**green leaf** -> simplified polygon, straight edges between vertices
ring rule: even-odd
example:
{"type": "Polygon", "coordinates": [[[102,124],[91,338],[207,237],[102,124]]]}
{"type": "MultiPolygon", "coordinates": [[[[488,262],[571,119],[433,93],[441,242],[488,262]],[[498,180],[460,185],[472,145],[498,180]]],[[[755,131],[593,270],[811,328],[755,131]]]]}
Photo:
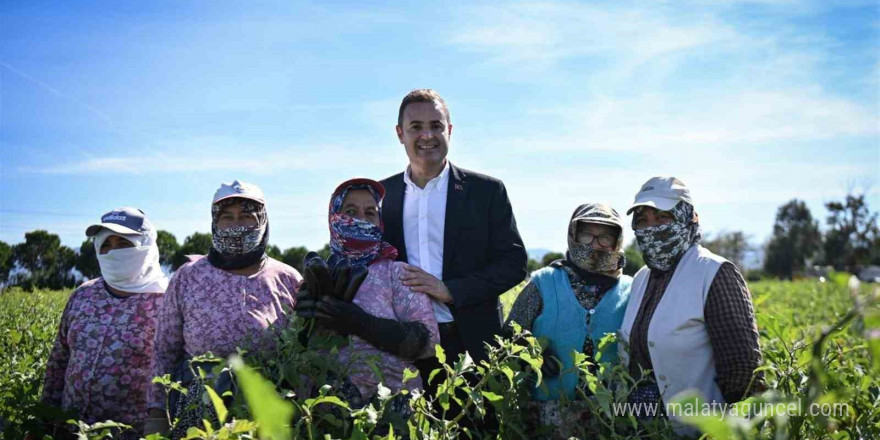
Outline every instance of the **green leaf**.
{"type": "Polygon", "coordinates": [[[404,384],[410,380],[417,378],[420,376],[418,370],[412,370],[408,368],[405,368],[403,373],[403,377],[402,382],[404,384]]]}
{"type": "Polygon", "coordinates": [[[323,396],[311,399],[307,399],[305,402],[306,406],[310,408],[320,404],[331,404],[347,409],[349,408],[349,405],[336,396],[323,396]]]}
{"type": "Polygon", "coordinates": [[[496,402],[502,400],[503,400],[503,396],[497,394],[490,391],[482,391],[482,395],[488,400],[491,402],[496,402]]]}
{"type": "Polygon", "coordinates": [[[20,342],[22,338],[22,333],[14,329],[13,329],[11,330],[10,331],[10,339],[12,343],[12,345],[16,345],[20,342]]]}
{"type": "Polygon", "coordinates": [[[204,386],[215,408],[220,424],[224,424],[228,413],[227,409],[221,398],[217,394],[215,390],[211,387],[205,384],[204,386]]]}
{"type": "Polygon", "coordinates": [[[264,379],[256,372],[244,364],[240,357],[234,355],[230,360],[230,364],[237,374],[243,393],[254,419],[259,425],[260,438],[266,438],[276,440],[290,440],[291,434],[288,423],[295,412],[292,404],[281,399],[277,394],[273,385],[264,379]]]}
{"type": "Polygon", "coordinates": [[[393,425],[389,425],[389,430],[388,435],[384,438],[388,440],[392,440],[396,439],[396,436],[394,434],[394,430],[393,425]]]}
{"type": "Polygon", "coordinates": [[[465,354],[460,355],[459,360],[455,363],[454,370],[457,374],[458,373],[465,371],[474,365],[473,360],[468,352],[463,353],[465,354]]]}
{"type": "MultiPolygon", "coordinates": [[[[701,399],[697,393],[686,392],[673,398],[670,408],[679,408],[678,413],[680,420],[687,424],[694,426],[704,433],[708,434],[717,439],[728,439],[733,437],[733,432],[731,428],[724,420],[721,413],[707,414],[703,410],[705,402],[701,399]]],[[[675,415],[671,413],[670,416],[675,415]]]]}
{"type": "Polygon", "coordinates": [[[445,352],[442,347],[438,343],[435,347],[435,354],[440,364],[444,364],[446,361],[446,357],[445,352]]]}

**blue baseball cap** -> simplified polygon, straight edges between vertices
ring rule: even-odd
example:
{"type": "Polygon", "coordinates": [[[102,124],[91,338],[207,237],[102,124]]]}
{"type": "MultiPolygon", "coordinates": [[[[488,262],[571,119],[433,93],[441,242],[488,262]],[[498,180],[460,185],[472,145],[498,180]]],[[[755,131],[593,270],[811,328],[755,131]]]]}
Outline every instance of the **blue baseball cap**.
{"type": "Polygon", "coordinates": [[[104,228],[120,234],[148,235],[153,229],[153,227],[147,218],[144,212],[139,209],[130,207],[124,207],[113,210],[101,216],[101,224],[93,224],[86,229],[86,235],[91,237],[96,235],[104,228]]]}

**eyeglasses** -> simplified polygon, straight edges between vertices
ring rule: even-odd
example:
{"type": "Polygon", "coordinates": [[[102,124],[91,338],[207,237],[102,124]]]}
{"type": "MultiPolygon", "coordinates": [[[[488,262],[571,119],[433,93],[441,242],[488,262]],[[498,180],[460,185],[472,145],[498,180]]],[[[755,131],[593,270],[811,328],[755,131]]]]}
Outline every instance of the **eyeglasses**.
{"type": "Polygon", "coordinates": [[[590,245],[596,240],[598,239],[599,244],[603,246],[610,247],[616,245],[616,237],[612,235],[607,234],[595,235],[591,233],[587,232],[583,232],[577,235],[578,241],[580,241],[583,239],[587,241],[582,244],[590,245]]]}

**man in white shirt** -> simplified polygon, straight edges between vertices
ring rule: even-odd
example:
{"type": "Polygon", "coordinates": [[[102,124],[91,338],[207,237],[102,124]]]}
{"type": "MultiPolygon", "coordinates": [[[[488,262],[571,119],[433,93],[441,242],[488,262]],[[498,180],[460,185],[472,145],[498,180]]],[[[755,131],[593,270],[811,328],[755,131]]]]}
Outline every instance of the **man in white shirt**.
{"type": "MultiPolygon", "coordinates": [[[[498,297],[525,278],[527,257],[504,185],[500,180],[456,167],[446,159],[453,127],[445,101],[432,89],[418,89],[409,93],[401,102],[396,129],[400,143],[404,145],[409,161],[408,169],[382,181],[387,191],[382,208],[386,240],[399,250],[399,260],[410,263],[402,280],[415,291],[425,293],[433,299],[434,312],[440,327],[441,343],[450,364],[466,351],[477,361],[487,358],[485,344],[501,333],[501,317],[498,297]]],[[[440,364],[435,357],[417,364],[427,386],[427,375],[440,364]]]]}

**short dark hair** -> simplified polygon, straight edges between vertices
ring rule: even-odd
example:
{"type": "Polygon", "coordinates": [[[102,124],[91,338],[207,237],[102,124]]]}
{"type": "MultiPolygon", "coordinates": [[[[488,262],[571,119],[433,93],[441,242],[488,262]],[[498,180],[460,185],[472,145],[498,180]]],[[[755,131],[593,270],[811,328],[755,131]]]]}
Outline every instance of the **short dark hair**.
{"type": "Polygon", "coordinates": [[[407,94],[403,99],[399,108],[398,125],[402,125],[404,109],[411,103],[426,102],[434,102],[439,103],[446,117],[447,124],[451,124],[451,120],[449,111],[444,99],[433,89],[414,89],[407,94]]]}

